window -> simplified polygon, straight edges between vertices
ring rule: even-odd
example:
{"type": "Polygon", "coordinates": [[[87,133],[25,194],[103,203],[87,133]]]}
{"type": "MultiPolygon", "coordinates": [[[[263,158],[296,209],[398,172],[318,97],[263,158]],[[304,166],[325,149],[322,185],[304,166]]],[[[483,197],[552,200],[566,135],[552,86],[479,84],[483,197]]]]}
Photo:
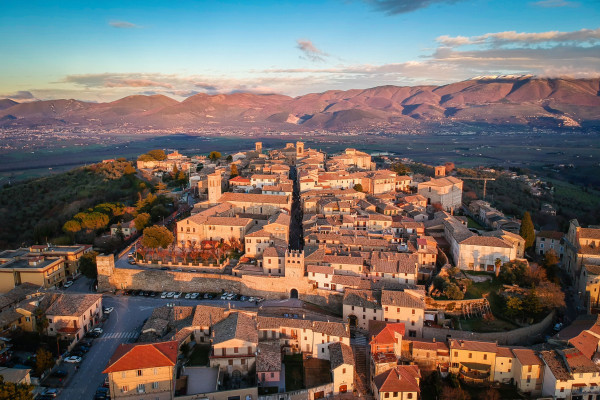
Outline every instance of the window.
{"type": "Polygon", "coordinates": [[[346,372],[346,368],[343,368],[342,371],[343,374],[347,373],[346,372]]]}
{"type": "Polygon", "coordinates": [[[152,389],[158,389],[159,387],[159,382],[153,382],[152,385],[152,389]]]}
{"type": "Polygon", "coordinates": [[[145,384],[138,384],[137,389],[138,393],[145,393],[145,384]]]}
{"type": "Polygon", "coordinates": [[[245,365],[246,360],[245,359],[241,359],[240,361],[241,365],[245,365]]]}
{"type": "Polygon", "coordinates": [[[233,360],[229,359],[231,360],[228,360],[228,365],[232,366],[233,364],[233,360]]]}
{"type": "Polygon", "coordinates": [[[408,393],[407,395],[407,399],[412,399],[412,393],[408,393]]]}
{"type": "Polygon", "coordinates": [[[528,372],[532,372],[532,367],[530,364],[528,367],[528,372]]]}
{"type": "Polygon", "coordinates": [[[143,375],[142,370],[137,370],[137,376],[142,376],[143,375]]]}
{"type": "Polygon", "coordinates": [[[469,353],[468,356],[469,359],[473,358],[472,357],[472,353],[469,353]]]}
{"type": "Polygon", "coordinates": [[[454,357],[458,357],[458,353],[456,350],[454,353],[454,357]]]}
{"type": "Polygon", "coordinates": [[[415,309],[412,309],[412,313],[414,316],[415,312],[415,309]]]}
{"type": "MultiPolygon", "coordinates": [[[[270,375],[271,378],[274,378],[274,372],[271,372],[270,375]]],[[[263,373],[263,377],[264,379],[264,375],[263,373]]]]}
{"type": "Polygon", "coordinates": [[[483,357],[484,360],[487,360],[487,354],[484,354],[483,357]]]}
{"type": "Polygon", "coordinates": [[[389,392],[386,392],[384,396],[384,398],[389,398],[389,392]]]}
{"type": "Polygon", "coordinates": [[[122,379],[123,378],[126,378],[126,373],[124,370],[121,374],[122,379]]]}
{"type": "Polygon", "coordinates": [[[129,390],[128,386],[124,386],[121,388],[121,392],[124,393],[129,391],[129,390]]]}

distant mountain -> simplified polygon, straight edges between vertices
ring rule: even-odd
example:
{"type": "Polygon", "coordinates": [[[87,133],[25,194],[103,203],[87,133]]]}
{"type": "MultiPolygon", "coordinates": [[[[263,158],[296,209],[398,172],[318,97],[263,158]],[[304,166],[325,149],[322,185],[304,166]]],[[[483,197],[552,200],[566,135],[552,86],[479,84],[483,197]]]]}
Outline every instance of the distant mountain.
{"type": "Polygon", "coordinates": [[[476,122],[500,125],[525,125],[554,127],[567,126],[600,126],[600,79],[546,78],[501,76],[497,77],[481,77],[442,86],[415,86],[411,87],[383,86],[363,90],[331,91],[309,94],[293,98],[285,95],[240,93],[212,95],[198,94],[179,102],[163,95],[143,96],[131,96],[109,103],[91,103],[74,100],[58,100],[17,103],[10,100],[0,100],[0,127],[67,126],[71,125],[93,129],[125,127],[132,129],[197,129],[218,127],[242,129],[259,128],[281,129],[287,131],[321,129],[340,131],[345,129],[375,127],[392,131],[399,129],[452,122],[476,122]]]}

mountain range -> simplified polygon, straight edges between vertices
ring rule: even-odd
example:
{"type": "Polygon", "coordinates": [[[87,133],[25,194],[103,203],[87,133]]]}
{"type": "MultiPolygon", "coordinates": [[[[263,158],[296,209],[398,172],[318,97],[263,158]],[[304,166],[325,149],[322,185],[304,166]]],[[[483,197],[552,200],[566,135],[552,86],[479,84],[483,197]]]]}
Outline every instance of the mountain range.
{"type": "Polygon", "coordinates": [[[544,78],[526,77],[481,77],[441,86],[383,86],[366,89],[335,90],[292,97],[276,94],[235,93],[210,95],[201,93],[192,96],[180,102],[164,95],[133,95],[109,103],[94,103],[69,99],[36,101],[20,103],[7,99],[0,100],[0,128],[56,128],[73,126],[97,130],[108,129],[143,130],[194,130],[222,128],[249,129],[272,129],[290,131],[363,129],[400,130],[428,125],[458,122],[473,122],[497,125],[523,125],[553,127],[574,126],[600,126],[600,79],[544,78]]]}

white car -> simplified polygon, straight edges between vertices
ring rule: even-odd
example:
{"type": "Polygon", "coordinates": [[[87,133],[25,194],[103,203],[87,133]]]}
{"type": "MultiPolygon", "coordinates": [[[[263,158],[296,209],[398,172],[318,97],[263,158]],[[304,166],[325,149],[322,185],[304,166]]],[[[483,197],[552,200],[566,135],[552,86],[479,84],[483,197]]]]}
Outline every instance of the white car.
{"type": "Polygon", "coordinates": [[[254,297],[249,297],[248,300],[250,302],[255,302],[256,300],[256,298],[254,297]]]}
{"type": "Polygon", "coordinates": [[[200,294],[195,292],[196,293],[192,293],[190,297],[192,299],[196,299],[198,298],[200,294]]]}
{"type": "Polygon", "coordinates": [[[71,356],[64,359],[64,362],[69,363],[80,363],[82,360],[82,358],[77,356],[71,356]]]}
{"type": "Polygon", "coordinates": [[[110,314],[114,309],[114,307],[108,307],[104,309],[104,313],[106,314],[110,314]]]}
{"type": "Polygon", "coordinates": [[[74,282],[72,281],[67,281],[63,286],[64,288],[68,288],[73,285],[74,282]]]}
{"type": "Polygon", "coordinates": [[[165,299],[166,298],[168,293],[166,292],[162,292],[160,296],[161,299],[165,299]]]}
{"type": "Polygon", "coordinates": [[[225,300],[227,298],[228,294],[229,293],[223,293],[220,298],[221,300],[225,300]]]}
{"type": "Polygon", "coordinates": [[[233,300],[235,298],[235,294],[230,294],[225,298],[228,300],[233,300]]]}
{"type": "Polygon", "coordinates": [[[174,294],[174,298],[177,299],[181,297],[182,293],[183,292],[178,292],[174,294]]]}
{"type": "Polygon", "coordinates": [[[186,299],[190,299],[191,297],[191,293],[187,293],[184,297],[186,299]]]}
{"type": "Polygon", "coordinates": [[[175,294],[175,292],[168,292],[166,296],[166,298],[173,298],[175,294]]]}
{"type": "Polygon", "coordinates": [[[98,327],[91,329],[92,334],[93,333],[103,334],[101,333],[103,333],[103,329],[98,327]]]}

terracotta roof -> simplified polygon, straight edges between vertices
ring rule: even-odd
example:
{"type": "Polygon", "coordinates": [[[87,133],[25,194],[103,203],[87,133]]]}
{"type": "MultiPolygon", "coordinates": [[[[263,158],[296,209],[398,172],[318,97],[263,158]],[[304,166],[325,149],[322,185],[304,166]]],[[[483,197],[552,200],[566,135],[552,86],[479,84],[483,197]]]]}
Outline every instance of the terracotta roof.
{"type": "Polygon", "coordinates": [[[497,356],[498,357],[513,358],[514,356],[514,355],[510,348],[506,347],[502,347],[498,346],[497,351],[498,349],[497,356]]]}
{"type": "Polygon", "coordinates": [[[579,231],[579,237],[580,239],[584,238],[589,239],[600,239],[600,229],[594,228],[580,228],[579,231]]]}
{"type": "Polygon", "coordinates": [[[420,378],[420,373],[419,368],[415,365],[399,365],[374,377],[374,383],[380,393],[383,392],[420,392],[419,385],[417,379],[420,378]]]}
{"type": "Polygon", "coordinates": [[[282,367],[281,351],[281,347],[279,341],[268,341],[258,343],[257,351],[256,364],[256,372],[274,372],[281,371],[282,367]]]}
{"type": "Polygon", "coordinates": [[[334,322],[314,321],[313,324],[313,331],[317,332],[331,336],[344,337],[350,337],[350,334],[346,324],[338,322],[334,322]]]}
{"type": "Polygon", "coordinates": [[[46,315],[51,316],[80,316],[85,312],[96,302],[102,299],[102,295],[94,294],[62,294],[46,311],[46,315]]]}
{"type": "Polygon", "coordinates": [[[205,326],[210,327],[216,324],[222,320],[226,317],[225,308],[202,305],[198,305],[195,310],[192,322],[193,326],[205,326]]]}
{"type": "Polygon", "coordinates": [[[538,355],[531,349],[513,349],[512,351],[516,357],[522,365],[542,365],[542,362],[538,355]]]}
{"type": "Polygon", "coordinates": [[[328,345],[329,350],[331,367],[332,370],[344,364],[350,365],[354,366],[354,355],[351,347],[350,346],[340,342],[335,342],[328,345]]]}
{"type": "Polygon", "coordinates": [[[368,308],[375,309],[381,309],[378,301],[375,295],[375,292],[367,290],[349,289],[349,288],[345,290],[343,301],[343,305],[348,305],[368,308]]]}
{"type": "Polygon", "coordinates": [[[596,372],[600,371],[600,367],[596,365],[593,361],[585,356],[579,349],[575,348],[570,348],[562,351],[564,355],[564,358],[569,367],[571,373],[577,373],[596,372]]]}
{"type": "Polygon", "coordinates": [[[218,199],[219,203],[229,202],[236,203],[243,202],[257,204],[267,204],[288,205],[288,196],[282,195],[270,195],[262,194],[244,193],[240,193],[226,192],[218,199]]]}
{"type": "Polygon", "coordinates": [[[205,224],[209,225],[232,226],[246,226],[252,223],[252,219],[248,218],[230,217],[207,217],[205,224]]]}
{"type": "Polygon", "coordinates": [[[397,291],[383,290],[381,297],[381,305],[390,305],[392,306],[409,308],[424,309],[425,305],[424,298],[420,298],[406,292],[402,291],[397,291]]]}
{"type": "Polygon", "coordinates": [[[536,236],[538,237],[551,239],[560,240],[564,237],[564,233],[556,231],[540,231],[536,236]]]}
{"type": "Polygon", "coordinates": [[[279,329],[283,327],[287,328],[304,329],[312,329],[312,321],[308,320],[292,318],[277,317],[261,316],[257,316],[257,325],[259,330],[275,330],[279,329]]]}
{"type": "Polygon", "coordinates": [[[584,265],[585,268],[587,272],[591,275],[600,275],[600,265],[584,265]]]}
{"type": "MultiPolygon", "coordinates": [[[[370,343],[372,344],[391,343],[396,343],[395,334],[398,333],[403,337],[405,334],[405,323],[387,323],[378,333],[373,336],[370,343]]],[[[368,327],[371,328],[371,325],[368,327]]]]}
{"type": "Polygon", "coordinates": [[[145,344],[121,344],[115,351],[103,373],[107,373],[159,367],[175,366],[178,354],[178,343],[174,341],[155,343],[145,344]]]}
{"type": "Polygon", "coordinates": [[[483,352],[498,353],[498,347],[496,343],[492,342],[482,342],[476,341],[460,340],[450,339],[449,346],[451,350],[455,349],[460,350],[474,351],[483,352]]]}
{"type": "Polygon", "coordinates": [[[308,265],[306,268],[308,273],[325,274],[333,275],[334,271],[333,267],[328,266],[316,265],[308,265]]]}
{"type": "Polygon", "coordinates": [[[246,178],[243,177],[238,175],[238,176],[235,177],[230,179],[229,182],[244,183],[250,183],[250,179],[246,178]]]}
{"type": "Polygon", "coordinates": [[[508,248],[512,248],[512,246],[502,239],[492,236],[479,236],[475,235],[460,241],[460,244],[468,245],[483,246],[493,247],[508,248]]]}
{"type": "Polygon", "coordinates": [[[258,334],[255,320],[250,316],[244,313],[238,312],[230,314],[230,315],[213,326],[213,331],[214,335],[213,340],[213,344],[218,344],[233,339],[238,339],[249,342],[256,343],[258,342],[258,334]]]}

